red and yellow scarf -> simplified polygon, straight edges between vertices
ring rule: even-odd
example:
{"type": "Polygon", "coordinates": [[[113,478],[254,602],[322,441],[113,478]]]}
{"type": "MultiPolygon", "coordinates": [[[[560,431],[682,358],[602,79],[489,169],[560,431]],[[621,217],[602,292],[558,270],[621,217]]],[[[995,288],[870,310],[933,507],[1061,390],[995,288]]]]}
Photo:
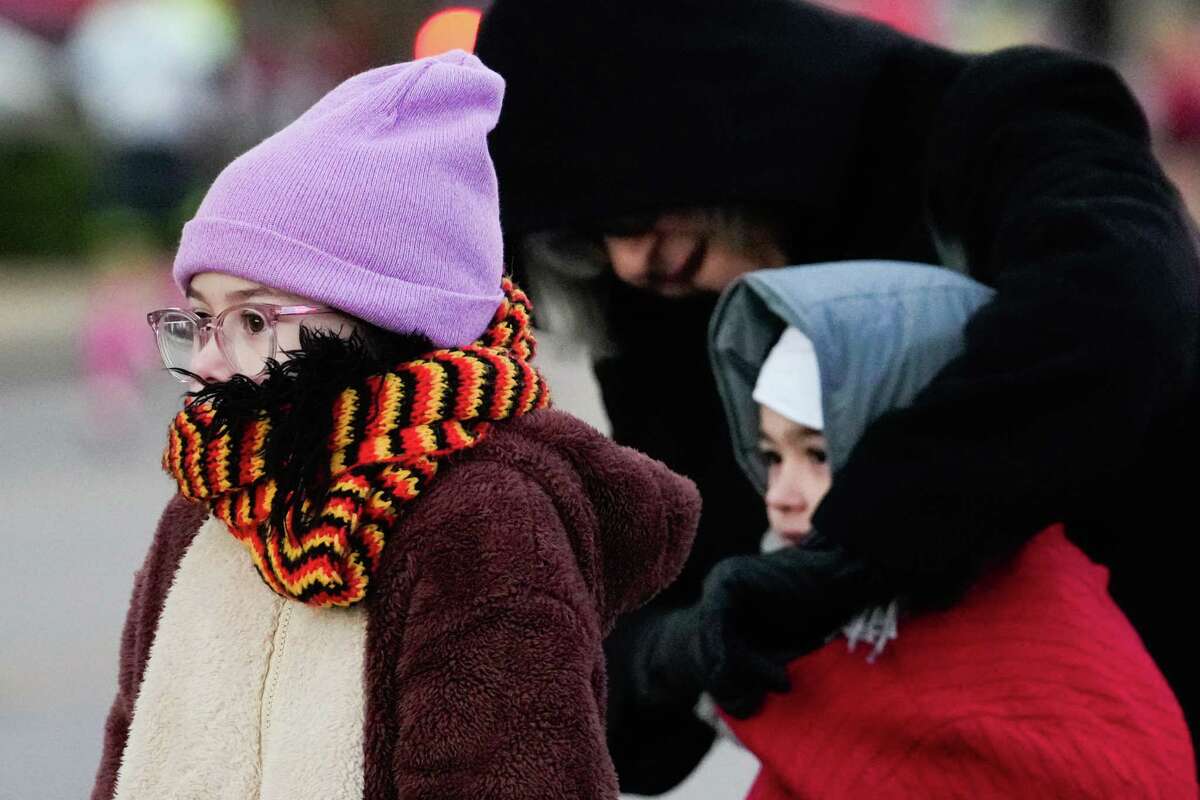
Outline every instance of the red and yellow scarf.
{"type": "Polygon", "coordinates": [[[212,402],[194,401],[175,417],[163,463],[185,497],[210,504],[213,512],[246,547],[260,576],[276,593],[317,607],[349,606],[362,600],[401,505],[417,497],[436,473],[443,457],[481,442],[493,423],[549,405],[549,392],[539,373],[530,365],[535,349],[528,298],[508,279],[503,280],[504,297],[491,324],[476,343],[461,348],[437,350],[385,372],[366,376],[345,387],[333,402],[332,423],[326,440],[329,451],[323,491],[303,497],[297,514],[293,487],[281,487],[264,454],[276,420],[266,410],[236,424],[222,421],[212,402]]]}

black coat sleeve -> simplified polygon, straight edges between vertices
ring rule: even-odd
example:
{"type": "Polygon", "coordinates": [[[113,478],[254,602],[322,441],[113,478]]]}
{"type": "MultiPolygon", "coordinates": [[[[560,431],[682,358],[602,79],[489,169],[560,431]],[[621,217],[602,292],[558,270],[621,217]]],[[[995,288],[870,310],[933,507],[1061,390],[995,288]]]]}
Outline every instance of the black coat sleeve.
{"type": "Polygon", "coordinates": [[[645,608],[621,618],[604,644],[609,680],[607,730],[609,747],[623,792],[660,794],[685,779],[713,744],[714,730],[694,715],[695,698],[646,696],[644,675],[655,649],[669,632],[673,610],[695,602],[711,565],[727,556],[755,551],[766,525],[762,501],[736,464],[707,356],[705,333],[713,298],[666,303],[619,285],[613,289],[618,327],[611,331],[619,346],[619,355],[596,362],[595,369],[615,441],[640,449],[695,481],[704,501],[694,546],[680,577],[645,608]]]}
{"type": "Polygon", "coordinates": [[[1145,469],[1148,448],[1185,410],[1196,376],[1198,297],[1196,249],[1180,200],[1151,155],[1146,123],[1135,100],[1112,69],[1050,50],[1019,48],[977,58],[951,86],[942,105],[928,153],[927,186],[930,223],[938,240],[961,253],[972,276],[996,287],[997,295],[968,325],[965,352],[936,378],[909,408],[882,417],[867,431],[817,513],[814,525],[869,561],[891,571],[900,587],[919,594],[968,581],[982,565],[1009,552],[1050,522],[1087,519],[1121,501],[1131,470],[1145,469]]]}

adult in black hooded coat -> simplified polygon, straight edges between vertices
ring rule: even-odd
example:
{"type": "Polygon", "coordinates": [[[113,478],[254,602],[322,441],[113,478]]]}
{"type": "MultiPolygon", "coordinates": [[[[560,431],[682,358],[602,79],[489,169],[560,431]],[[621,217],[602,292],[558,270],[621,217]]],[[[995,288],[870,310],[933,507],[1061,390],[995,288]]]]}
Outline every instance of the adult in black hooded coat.
{"type": "MultiPolygon", "coordinates": [[[[490,145],[499,171],[505,236],[536,289],[547,251],[603,241],[611,258],[620,237],[651,236],[664,215],[729,208],[763,223],[773,247],[744,250],[762,266],[860,258],[908,259],[953,265],[998,290],[969,326],[966,353],[947,367],[911,407],[884,416],[868,430],[816,514],[817,545],[767,556],[751,554],[765,525],[758,500],[735,466],[704,348],[707,317],[721,281],[685,265],[692,283],[630,287],[608,270],[588,278],[584,292],[601,310],[609,347],[595,364],[615,439],[655,455],[698,481],[706,505],[696,546],[680,582],[610,637],[609,743],[625,791],[659,793],[681,780],[708,749],[713,733],[691,711],[702,689],[734,712],[749,713],[765,689],[781,688],[777,665],[821,641],[852,611],[898,592],[925,603],[948,599],[980,570],[1053,521],[1065,521],[1074,541],[1112,569],[1111,592],[1143,636],[1197,730],[1199,665],[1187,636],[1195,603],[1188,552],[1196,452],[1200,452],[1200,278],[1194,230],[1151,153],[1145,117],[1121,80],[1109,67],[1038,47],[967,56],[917,41],[879,25],[791,0],[612,0],[604,3],[498,0],[483,21],[477,53],[508,80],[506,104],[490,145]]],[[[698,259],[719,242],[716,232],[687,256],[698,259]]]]}

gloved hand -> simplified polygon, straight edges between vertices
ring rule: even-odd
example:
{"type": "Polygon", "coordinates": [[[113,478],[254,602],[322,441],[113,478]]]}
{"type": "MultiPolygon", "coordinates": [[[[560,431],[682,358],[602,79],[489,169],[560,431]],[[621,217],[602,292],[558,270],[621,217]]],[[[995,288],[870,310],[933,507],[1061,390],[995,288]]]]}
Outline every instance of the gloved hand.
{"type": "Polygon", "coordinates": [[[839,546],[815,534],[801,547],[787,548],[768,554],[731,557],[717,564],[705,579],[702,595],[696,605],[665,614],[643,652],[642,668],[636,677],[642,697],[673,703],[695,703],[702,691],[707,691],[729,714],[744,719],[758,710],[767,691],[786,692],[790,687],[785,668],[790,661],[821,646],[851,616],[866,607],[886,600],[890,594],[880,577],[839,546]]]}

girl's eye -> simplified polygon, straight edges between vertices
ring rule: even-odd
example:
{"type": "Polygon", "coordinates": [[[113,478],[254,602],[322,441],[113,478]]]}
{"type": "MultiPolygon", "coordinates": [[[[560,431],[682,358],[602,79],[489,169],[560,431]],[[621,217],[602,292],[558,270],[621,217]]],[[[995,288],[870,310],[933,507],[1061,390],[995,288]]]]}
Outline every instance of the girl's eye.
{"type": "Polygon", "coordinates": [[[807,451],[808,457],[818,464],[825,464],[829,458],[827,452],[824,448],[810,447],[807,451]]]}
{"type": "Polygon", "coordinates": [[[240,315],[241,323],[243,331],[251,335],[257,335],[261,333],[266,329],[267,325],[265,318],[257,312],[250,310],[245,310],[240,315]]]}

